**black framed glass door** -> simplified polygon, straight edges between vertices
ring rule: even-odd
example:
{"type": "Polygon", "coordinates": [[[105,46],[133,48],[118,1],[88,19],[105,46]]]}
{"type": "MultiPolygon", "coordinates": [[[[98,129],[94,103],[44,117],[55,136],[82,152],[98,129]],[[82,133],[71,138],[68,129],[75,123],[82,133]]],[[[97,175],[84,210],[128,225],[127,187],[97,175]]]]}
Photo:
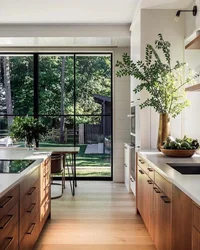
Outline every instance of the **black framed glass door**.
{"type": "MultiPolygon", "coordinates": [[[[0,124],[0,137],[3,138],[4,134],[1,134],[5,130],[9,131],[9,126],[12,122],[13,116],[23,116],[27,115],[36,117],[42,121],[48,129],[48,134],[43,140],[39,142],[39,146],[80,146],[80,152],[76,159],[77,173],[77,178],[98,179],[112,179],[112,53],[35,53],[30,55],[8,54],[9,60],[8,64],[10,73],[11,83],[12,113],[8,113],[6,107],[5,100],[5,96],[0,97],[0,104],[2,109],[0,124]]],[[[5,73],[1,73],[2,82],[0,88],[5,88],[3,82],[5,73]]],[[[23,142],[17,142],[21,147],[23,142]]]]}

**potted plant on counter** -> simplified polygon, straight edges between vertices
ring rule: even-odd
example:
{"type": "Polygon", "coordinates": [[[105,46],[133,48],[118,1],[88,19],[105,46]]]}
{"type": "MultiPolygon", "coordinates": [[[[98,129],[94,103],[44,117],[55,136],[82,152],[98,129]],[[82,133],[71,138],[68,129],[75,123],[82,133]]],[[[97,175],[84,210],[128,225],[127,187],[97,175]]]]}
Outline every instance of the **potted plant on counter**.
{"type": "Polygon", "coordinates": [[[25,146],[30,149],[32,148],[32,149],[36,147],[36,143],[41,137],[46,135],[47,134],[47,130],[45,126],[37,119],[35,119],[32,117],[27,116],[25,117],[15,117],[13,123],[10,128],[11,133],[11,137],[18,140],[24,140],[25,142],[25,146]]]}
{"type": "Polygon", "coordinates": [[[127,54],[123,55],[123,61],[117,61],[116,65],[119,69],[116,76],[120,77],[129,75],[133,76],[141,82],[133,91],[136,93],[140,92],[144,89],[149,92],[149,97],[145,101],[140,104],[140,108],[142,109],[146,107],[153,107],[155,111],[159,113],[159,128],[158,132],[157,147],[159,151],[164,142],[170,134],[170,118],[173,117],[174,118],[181,113],[181,112],[185,107],[189,106],[189,101],[186,99],[184,86],[193,82],[194,78],[198,76],[190,71],[186,79],[184,79],[184,73],[185,63],[180,63],[178,60],[175,65],[171,66],[170,46],[171,46],[169,42],[164,40],[161,34],[158,35],[158,40],[155,41],[155,48],[149,44],[146,47],[145,62],[141,61],[133,62],[127,54]],[[159,54],[159,50],[163,54],[162,58],[165,58],[162,60],[159,54]]]}

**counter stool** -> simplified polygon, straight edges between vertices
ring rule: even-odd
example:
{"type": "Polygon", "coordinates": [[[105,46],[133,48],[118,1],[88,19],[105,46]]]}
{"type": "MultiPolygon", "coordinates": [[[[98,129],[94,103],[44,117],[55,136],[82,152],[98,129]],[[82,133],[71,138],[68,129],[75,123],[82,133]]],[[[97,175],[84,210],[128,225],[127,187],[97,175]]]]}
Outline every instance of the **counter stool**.
{"type": "Polygon", "coordinates": [[[56,199],[61,197],[65,188],[65,168],[63,163],[64,157],[62,154],[53,154],[51,157],[51,185],[57,185],[61,186],[61,194],[56,196],[51,197],[51,199],[56,199]],[[53,182],[53,176],[56,174],[61,174],[61,183],[57,183],[53,182]]]}

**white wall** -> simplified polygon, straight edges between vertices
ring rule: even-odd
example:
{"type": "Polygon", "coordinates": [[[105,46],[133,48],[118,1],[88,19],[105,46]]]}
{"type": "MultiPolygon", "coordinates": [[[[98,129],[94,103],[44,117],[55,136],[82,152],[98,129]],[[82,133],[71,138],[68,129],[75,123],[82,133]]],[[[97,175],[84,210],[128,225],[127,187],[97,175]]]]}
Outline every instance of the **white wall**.
{"type": "MultiPolygon", "coordinates": [[[[171,44],[171,52],[172,64],[179,60],[180,62],[184,61],[184,16],[182,15],[178,23],[173,21],[177,10],[164,10],[143,9],[141,12],[141,39],[140,56],[142,60],[145,60],[145,48],[148,43],[154,45],[154,42],[157,38],[158,33],[162,34],[165,40],[168,40],[171,44]]],[[[149,108],[146,108],[140,111],[141,148],[156,148],[158,127],[158,120],[159,116],[154,110],[149,108]]],[[[181,116],[171,120],[171,130],[172,136],[177,137],[181,137],[182,133],[181,116]]],[[[141,101],[146,99],[148,95],[145,91],[140,95],[141,101]]],[[[131,37],[135,37],[137,30],[132,29],[131,37]]],[[[138,51],[135,52],[138,53],[138,51]]]]}
{"type": "MultiPolygon", "coordinates": [[[[200,92],[187,92],[187,98],[189,99],[190,103],[190,107],[189,107],[184,110],[183,123],[183,132],[188,136],[200,140],[200,131],[199,127],[200,123],[200,92]]],[[[199,61],[200,55],[200,50],[185,50],[185,61],[188,65],[188,68],[192,69],[197,72],[200,72],[200,59],[199,61]]],[[[200,77],[196,78],[197,83],[200,83],[200,77]]]]}
{"type": "MultiPolygon", "coordinates": [[[[116,70],[114,67],[114,87],[113,91],[114,95],[113,112],[113,124],[114,132],[113,130],[114,135],[113,140],[114,138],[113,159],[113,180],[116,182],[124,182],[124,142],[130,142],[130,119],[126,117],[130,112],[130,77],[124,77],[120,78],[116,77],[116,70]]],[[[122,53],[126,53],[130,54],[130,48],[119,48],[114,50],[114,66],[118,60],[122,60],[122,53]]]]}

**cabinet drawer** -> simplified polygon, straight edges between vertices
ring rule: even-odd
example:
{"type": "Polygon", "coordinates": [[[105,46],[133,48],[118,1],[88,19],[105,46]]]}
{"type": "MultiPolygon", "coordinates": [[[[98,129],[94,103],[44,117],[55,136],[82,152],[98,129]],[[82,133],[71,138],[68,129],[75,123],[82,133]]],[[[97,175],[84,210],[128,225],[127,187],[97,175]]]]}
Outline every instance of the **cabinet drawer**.
{"type": "Polygon", "coordinates": [[[4,234],[3,241],[1,245],[0,243],[0,250],[17,250],[18,248],[19,243],[18,238],[18,222],[14,227],[8,234],[4,234]]]}
{"type": "Polygon", "coordinates": [[[10,231],[12,231],[12,230],[17,223],[19,219],[19,204],[17,201],[17,204],[5,215],[4,216],[0,221],[0,247],[6,239],[4,238],[8,237],[10,231]]]}
{"type": "Polygon", "coordinates": [[[20,198],[22,198],[33,186],[39,178],[39,167],[37,167],[37,169],[25,178],[25,180],[21,182],[20,187],[20,198]]]}
{"type": "Polygon", "coordinates": [[[139,156],[138,157],[138,164],[147,174],[148,172],[148,165],[146,161],[144,160],[139,156]]]}
{"type": "Polygon", "coordinates": [[[7,192],[6,195],[3,196],[0,200],[0,221],[8,211],[17,203],[18,203],[19,197],[19,186],[16,186],[16,187],[7,192]]]}
{"type": "Polygon", "coordinates": [[[32,202],[30,204],[23,216],[20,219],[20,240],[22,239],[28,230],[30,226],[30,222],[33,221],[37,214],[38,214],[39,210],[39,195],[37,195],[35,200],[32,202]]]}
{"type": "Polygon", "coordinates": [[[50,213],[51,204],[51,200],[50,197],[47,196],[45,199],[43,204],[41,205],[40,218],[41,225],[39,226],[41,226],[40,230],[42,230],[43,227],[46,221],[46,220],[50,213]]]}
{"type": "Polygon", "coordinates": [[[39,193],[39,179],[29,190],[22,198],[20,204],[20,218],[24,216],[25,213],[30,210],[31,205],[35,203],[38,203],[39,193]]]}
{"type": "Polygon", "coordinates": [[[171,199],[172,197],[172,184],[169,182],[163,177],[155,171],[155,182],[158,187],[171,199]]]}
{"type": "Polygon", "coordinates": [[[33,249],[35,242],[36,242],[39,235],[40,230],[39,215],[39,214],[31,221],[30,221],[27,229],[23,238],[20,243],[20,250],[29,250],[33,249]]]}
{"type": "Polygon", "coordinates": [[[200,208],[198,207],[194,204],[193,207],[193,224],[200,233],[200,208]]]}

